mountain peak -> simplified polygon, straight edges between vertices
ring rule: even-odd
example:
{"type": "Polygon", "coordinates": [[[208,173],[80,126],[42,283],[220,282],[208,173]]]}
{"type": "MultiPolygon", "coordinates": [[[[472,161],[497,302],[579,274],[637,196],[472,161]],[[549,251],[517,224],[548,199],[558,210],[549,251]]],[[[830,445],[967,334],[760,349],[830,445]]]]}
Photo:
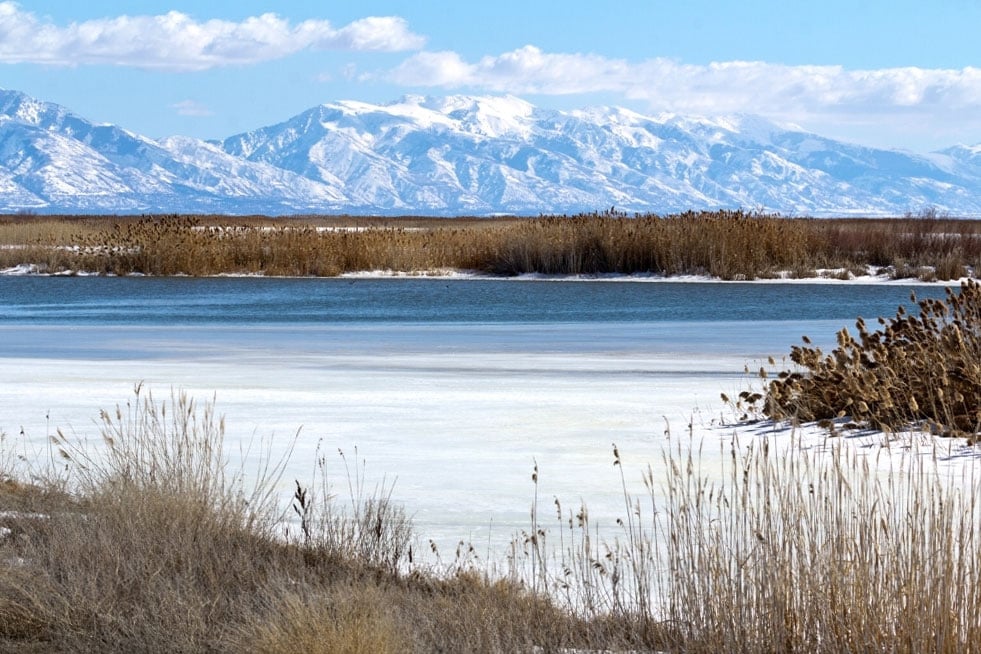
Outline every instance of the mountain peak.
{"type": "Polygon", "coordinates": [[[406,96],[384,106],[346,99],[314,107],[276,125],[208,143],[185,137],[151,140],[114,126],[97,126],[64,108],[9,90],[0,93],[0,210],[32,209],[62,212],[121,211],[272,213],[310,212],[468,214],[578,212],[614,205],[628,212],[754,207],[790,214],[821,215],[902,215],[911,208],[931,206],[954,215],[981,215],[981,148],[958,147],[926,157],[841,143],[751,115],[699,117],[664,114],[653,116],[618,107],[597,107],[575,111],[544,110],[511,95],[406,96]]]}
{"type": "Polygon", "coordinates": [[[404,105],[413,105],[444,113],[462,110],[471,111],[480,111],[514,115],[528,115],[535,110],[535,106],[525,100],[509,94],[501,95],[465,95],[461,94],[440,96],[407,94],[395,101],[382,106],[389,107],[404,105]]]}
{"type": "Polygon", "coordinates": [[[538,111],[534,105],[511,95],[495,96],[478,96],[460,95],[440,96],[406,95],[390,103],[379,105],[358,101],[347,100],[321,105],[324,111],[340,110],[343,114],[353,117],[361,117],[385,115],[407,121],[419,127],[427,129],[437,126],[450,130],[474,134],[489,138],[498,138],[509,134],[527,136],[533,121],[533,114],[538,111]]]}
{"type": "Polygon", "coordinates": [[[469,131],[488,137],[500,137],[511,134],[526,136],[530,134],[534,115],[536,108],[532,104],[510,95],[500,96],[470,96],[457,95],[441,98],[429,98],[427,105],[458,121],[469,131]]]}
{"type": "Polygon", "coordinates": [[[56,120],[62,120],[71,113],[65,108],[59,105],[35,99],[19,91],[2,89],[0,93],[0,115],[32,125],[39,125],[56,120]]]}

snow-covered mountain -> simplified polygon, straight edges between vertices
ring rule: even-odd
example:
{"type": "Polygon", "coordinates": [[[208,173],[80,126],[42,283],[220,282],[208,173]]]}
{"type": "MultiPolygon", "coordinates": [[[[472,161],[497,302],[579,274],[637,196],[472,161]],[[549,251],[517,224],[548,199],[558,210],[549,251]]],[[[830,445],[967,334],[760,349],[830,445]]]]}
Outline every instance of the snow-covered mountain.
{"type": "Polygon", "coordinates": [[[929,206],[956,215],[981,215],[981,147],[958,146],[926,155],[841,143],[750,115],[711,119],[665,115],[653,117],[614,107],[565,112],[541,109],[515,97],[407,97],[386,106],[347,101],[316,106],[282,123],[212,143],[179,136],[154,141],[112,125],[96,125],[62,108],[12,91],[0,91],[0,210],[58,212],[155,212],[194,211],[279,214],[305,212],[460,214],[571,212],[609,208],[663,213],[694,208],[740,207],[809,215],[897,215],[929,206]]]}
{"type": "Polygon", "coordinates": [[[216,146],[194,139],[175,137],[155,141],[112,125],[96,125],[57,105],[39,101],[17,92],[0,91],[0,211],[84,212],[221,211],[240,213],[266,212],[279,213],[304,210],[315,204],[327,205],[344,199],[336,190],[281,169],[229,155],[216,146]]]}

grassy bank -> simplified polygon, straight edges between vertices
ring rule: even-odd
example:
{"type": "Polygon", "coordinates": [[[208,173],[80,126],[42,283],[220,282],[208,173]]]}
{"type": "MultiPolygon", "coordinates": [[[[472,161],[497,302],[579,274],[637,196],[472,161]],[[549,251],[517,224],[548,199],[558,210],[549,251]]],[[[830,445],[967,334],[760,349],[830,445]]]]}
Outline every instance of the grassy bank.
{"type": "MultiPolygon", "coordinates": [[[[446,566],[422,563],[410,522],[387,486],[367,494],[355,463],[339,498],[322,473],[311,483],[297,483],[291,502],[278,497],[284,461],[268,461],[257,470],[242,471],[228,461],[220,418],[182,395],[160,403],[141,391],[130,403],[103,415],[99,449],[56,433],[50,462],[36,461],[27,469],[6,464],[0,489],[4,534],[0,547],[0,650],[28,652],[285,652],[443,652],[662,651],[708,652],[977,651],[981,642],[979,479],[943,480],[924,457],[898,457],[888,474],[875,473],[866,458],[841,447],[828,454],[802,454],[789,443],[733,442],[724,445],[725,467],[712,478],[703,474],[694,444],[678,442],[643,472],[647,495],[625,498],[618,538],[600,542],[586,507],[540,507],[535,499],[527,531],[516,535],[504,569],[491,569],[465,556],[446,566]]],[[[610,461],[626,478],[637,473],[615,447],[610,461]]]]}
{"type": "Polygon", "coordinates": [[[116,217],[7,217],[0,219],[0,268],[35,264],[41,272],[86,271],[104,274],[211,275],[228,273],[303,276],[331,276],[349,272],[382,270],[423,272],[448,269],[470,270],[499,275],[514,275],[522,273],[708,275],[724,279],[754,279],[786,274],[806,278],[821,270],[833,270],[835,275],[864,274],[870,265],[898,278],[955,279],[981,270],[981,221],[942,219],[933,215],[889,220],[827,219],[794,219],[732,210],[663,216],[653,214],[629,217],[614,213],[532,218],[473,219],[322,217],[279,218],[202,216],[116,217]]]}

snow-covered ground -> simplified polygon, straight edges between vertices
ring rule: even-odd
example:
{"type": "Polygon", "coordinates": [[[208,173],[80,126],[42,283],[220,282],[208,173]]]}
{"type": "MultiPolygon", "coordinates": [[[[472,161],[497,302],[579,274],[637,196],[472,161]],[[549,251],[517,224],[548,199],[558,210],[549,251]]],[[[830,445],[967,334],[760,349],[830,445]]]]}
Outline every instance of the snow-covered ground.
{"type": "Polygon", "coordinates": [[[573,351],[570,343],[550,352],[508,347],[506,340],[520,335],[500,327],[494,330],[499,345],[469,351],[451,343],[484,337],[449,328],[407,336],[405,325],[384,329],[325,335],[317,330],[260,329],[248,334],[226,335],[220,330],[73,330],[69,328],[2,329],[8,357],[0,359],[0,425],[11,447],[46,456],[48,435],[60,428],[64,433],[90,439],[98,436],[98,411],[132,399],[134,383],[142,380],[158,398],[168,399],[171,389],[183,389],[203,402],[214,397],[219,412],[225,415],[229,442],[240,444],[271,436],[277,453],[285,450],[299,429],[295,451],[283,484],[288,492],[295,479],[310,479],[319,446],[326,453],[340,491],[347,487],[337,449],[365,460],[370,479],[395,481],[394,497],[405,505],[423,536],[454,544],[459,539],[506,540],[514,530],[526,527],[534,490],[530,477],[536,460],[540,471],[539,494],[550,504],[554,494],[570,505],[584,498],[598,517],[621,506],[611,447],[616,442],[627,460],[638,465],[658,457],[665,440],[665,420],[681,435],[690,421],[706,425],[716,418],[720,392],[733,393],[741,384],[744,361],[715,355],[687,356],[684,362],[654,351],[573,351]],[[325,337],[354,344],[345,347],[323,346],[325,337]],[[50,354],[35,356],[30,349],[41,344],[50,354]]]}
{"type": "MultiPolygon", "coordinates": [[[[679,335],[677,325],[618,324],[580,325],[439,325],[195,327],[88,327],[0,326],[0,422],[5,450],[38,461],[49,455],[48,436],[58,429],[72,438],[98,440],[98,412],[132,400],[134,383],[141,381],[159,399],[170,399],[171,389],[182,389],[202,402],[213,399],[225,417],[230,452],[270,438],[274,455],[285,452],[296,435],[295,449],[281,486],[288,498],[295,480],[310,480],[318,454],[325,454],[339,496],[346,497],[347,482],[338,450],[351,462],[364,460],[369,483],[394,482],[393,497],[406,507],[423,542],[432,537],[445,554],[462,539],[499,554],[514,532],[528,528],[535,489],[530,477],[537,462],[541,514],[554,516],[553,498],[559,498],[567,511],[586,501],[594,524],[610,526],[624,512],[618,469],[613,466],[613,443],[619,448],[630,491],[642,493],[641,472],[650,463],[656,472],[665,446],[702,445],[702,464],[709,473],[723,464],[728,443],[735,435],[743,441],[768,435],[775,442],[792,443],[790,432],[770,426],[730,427],[734,414],[720,399],[758,383],[743,370],[757,370],[768,353],[778,356],[800,337],[799,324],[788,322],[739,329],[725,323],[694,326],[679,335]]],[[[938,452],[960,471],[978,461],[972,450],[948,441],[938,451],[918,440],[916,452],[938,452]]],[[[840,441],[880,457],[882,435],[857,435],[840,441]]],[[[814,428],[797,432],[809,448],[827,447],[826,433],[814,428]]],[[[900,452],[914,441],[899,438],[891,447],[900,452]]],[[[255,465],[255,446],[247,466],[255,465]]]]}
{"type": "MultiPolygon", "coordinates": [[[[782,271],[773,277],[750,280],[742,279],[724,280],[707,275],[669,275],[650,273],[621,274],[613,273],[579,275],[528,273],[505,277],[486,274],[478,272],[443,268],[420,271],[400,271],[384,270],[362,271],[343,273],[340,277],[354,279],[375,279],[413,277],[438,277],[442,279],[475,280],[489,280],[569,282],[645,282],[734,284],[750,282],[758,284],[841,284],[920,286],[958,285],[962,282],[974,277],[973,269],[968,270],[968,276],[959,279],[926,281],[915,277],[895,278],[888,269],[868,266],[864,274],[856,275],[844,269],[817,269],[812,277],[797,277],[788,271],[782,271]]],[[[0,269],[0,274],[19,274],[15,268],[7,271],[0,269]]]]}

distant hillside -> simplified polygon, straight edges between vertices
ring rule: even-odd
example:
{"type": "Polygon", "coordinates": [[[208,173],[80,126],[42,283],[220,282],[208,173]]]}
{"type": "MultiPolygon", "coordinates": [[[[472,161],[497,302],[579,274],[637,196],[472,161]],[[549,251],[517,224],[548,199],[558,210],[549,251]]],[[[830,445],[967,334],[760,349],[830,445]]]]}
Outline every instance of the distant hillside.
{"type": "Polygon", "coordinates": [[[0,91],[0,212],[198,212],[283,214],[313,212],[450,215],[507,213],[530,214],[606,209],[665,212],[738,207],[801,215],[898,215],[928,207],[955,215],[981,215],[981,147],[958,146],[926,155],[858,146],[783,127],[753,115],[711,119],[674,116],[649,117],[617,107],[565,112],[541,109],[515,97],[407,97],[386,106],[347,101],[316,106],[284,122],[213,143],[180,136],[154,140],[113,125],[97,125],[61,107],[12,91],[0,91]]]}

